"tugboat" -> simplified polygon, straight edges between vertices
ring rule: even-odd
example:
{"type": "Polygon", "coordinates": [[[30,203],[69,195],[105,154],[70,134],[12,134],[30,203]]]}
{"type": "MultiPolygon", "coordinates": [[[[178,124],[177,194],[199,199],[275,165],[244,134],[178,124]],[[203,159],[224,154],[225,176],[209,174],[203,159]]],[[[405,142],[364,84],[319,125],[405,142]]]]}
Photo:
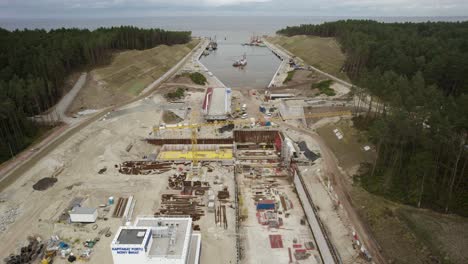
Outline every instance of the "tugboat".
{"type": "Polygon", "coordinates": [[[243,59],[238,60],[233,63],[233,67],[243,67],[247,65],[247,61],[245,53],[242,58],[243,59]]]}
{"type": "Polygon", "coordinates": [[[266,47],[266,46],[261,38],[258,36],[253,35],[250,40],[250,42],[244,43],[241,45],[246,46],[253,46],[262,47],[266,47]]]}
{"type": "Polygon", "coordinates": [[[214,42],[213,40],[210,44],[213,50],[217,50],[217,44],[216,39],[214,42]]]}
{"type": "Polygon", "coordinates": [[[217,44],[216,37],[215,35],[214,39],[213,41],[210,37],[210,41],[207,47],[206,46],[206,50],[213,51],[213,50],[217,50],[217,44]]]}

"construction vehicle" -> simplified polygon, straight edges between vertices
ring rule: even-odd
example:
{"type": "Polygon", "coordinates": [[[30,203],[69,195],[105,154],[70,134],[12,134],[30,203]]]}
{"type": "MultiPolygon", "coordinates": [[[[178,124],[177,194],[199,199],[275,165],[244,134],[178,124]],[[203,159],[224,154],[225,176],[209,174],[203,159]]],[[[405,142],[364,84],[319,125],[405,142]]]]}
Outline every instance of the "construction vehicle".
{"type": "Polygon", "coordinates": [[[57,253],[56,251],[46,251],[42,260],[41,259],[41,264],[52,264],[53,262],[53,260],[57,253]]]}

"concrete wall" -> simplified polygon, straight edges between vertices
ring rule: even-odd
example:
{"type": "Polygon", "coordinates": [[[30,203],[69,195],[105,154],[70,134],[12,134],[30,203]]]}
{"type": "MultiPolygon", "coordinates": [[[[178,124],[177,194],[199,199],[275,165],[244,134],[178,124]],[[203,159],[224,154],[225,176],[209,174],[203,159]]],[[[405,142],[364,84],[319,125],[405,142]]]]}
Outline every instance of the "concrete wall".
{"type": "Polygon", "coordinates": [[[279,132],[280,131],[274,130],[235,130],[234,133],[234,141],[238,143],[244,143],[248,142],[257,143],[274,143],[277,136],[278,136],[279,132]]]}
{"type": "Polygon", "coordinates": [[[313,203],[311,197],[309,193],[305,187],[302,179],[301,178],[302,176],[295,171],[294,178],[294,182],[299,198],[301,202],[308,221],[309,225],[311,229],[321,256],[323,263],[329,264],[339,263],[338,257],[335,253],[330,241],[321,226],[320,220],[315,212],[313,203]]]}

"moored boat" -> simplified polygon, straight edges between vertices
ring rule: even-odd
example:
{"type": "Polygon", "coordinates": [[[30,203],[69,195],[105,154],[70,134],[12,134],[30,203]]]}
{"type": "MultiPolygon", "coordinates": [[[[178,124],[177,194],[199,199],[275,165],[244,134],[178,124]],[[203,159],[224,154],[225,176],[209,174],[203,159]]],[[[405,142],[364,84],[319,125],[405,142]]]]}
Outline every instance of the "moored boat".
{"type": "Polygon", "coordinates": [[[233,64],[234,67],[243,67],[247,65],[247,61],[245,53],[242,58],[242,59],[235,61],[233,64]]]}

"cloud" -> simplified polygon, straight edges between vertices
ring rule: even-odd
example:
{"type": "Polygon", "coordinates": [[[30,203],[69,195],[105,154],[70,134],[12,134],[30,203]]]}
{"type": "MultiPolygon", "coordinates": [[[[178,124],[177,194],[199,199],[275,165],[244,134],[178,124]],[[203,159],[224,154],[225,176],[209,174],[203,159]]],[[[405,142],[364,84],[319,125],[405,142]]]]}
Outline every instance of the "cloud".
{"type": "MultiPolygon", "coordinates": [[[[65,5],[72,7],[82,7],[86,6],[91,7],[114,7],[125,6],[129,7],[134,6],[145,6],[149,7],[154,6],[210,6],[214,7],[234,5],[253,3],[271,2],[273,0],[142,0],[138,1],[126,0],[99,0],[95,1],[91,0],[68,0],[65,5]]],[[[51,2],[64,3],[64,1],[54,0],[45,0],[51,2]]],[[[24,1],[26,0],[19,0],[24,1]]]]}
{"type": "Polygon", "coordinates": [[[225,14],[236,15],[255,15],[260,14],[279,15],[316,16],[452,16],[468,14],[468,0],[33,0],[0,0],[0,17],[83,17],[96,16],[100,17],[113,16],[141,16],[164,15],[221,15],[225,14]]]}
{"type": "Polygon", "coordinates": [[[249,3],[256,3],[269,2],[272,0],[204,0],[203,2],[208,5],[216,6],[231,5],[235,5],[249,3]]]}

